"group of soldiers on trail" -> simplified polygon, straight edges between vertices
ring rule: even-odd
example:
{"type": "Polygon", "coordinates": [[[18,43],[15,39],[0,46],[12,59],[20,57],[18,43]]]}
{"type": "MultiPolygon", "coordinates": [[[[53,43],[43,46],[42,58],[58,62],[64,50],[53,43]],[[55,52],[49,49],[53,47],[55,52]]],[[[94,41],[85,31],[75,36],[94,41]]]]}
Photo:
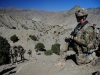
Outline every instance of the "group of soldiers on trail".
{"type": "Polygon", "coordinates": [[[10,50],[9,54],[10,53],[11,64],[12,64],[16,63],[17,65],[17,61],[19,60],[17,60],[18,56],[21,57],[21,61],[24,62],[24,56],[25,50],[22,48],[18,49],[17,46],[11,46],[10,50]]]}
{"type": "Polygon", "coordinates": [[[78,8],[80,9],[77,9],[75,13],[76,19],[78,23],[78,24],[71,33],[70,36],[65,38],[65,43],[62,47],[60,52],[61,60],[62,61],[64,62],[67,56],[66,54],[68,50],[70,50],[71,47],[76,53],[75,55],[76,59],[76,62],[78,65],[83,64],[89,63],[89,62],[97,60],[96,52],[94,51],[90,51],[93,50],[98,50],[100,53],[100,45],[99,47],[100,43],[100,28],[96,26],[98,25],[96,24],[94,24],[90,25],[92,24],[88,22],[86,18],[87,18],[88,14],[87,10],[83,8],[78,8]]]}

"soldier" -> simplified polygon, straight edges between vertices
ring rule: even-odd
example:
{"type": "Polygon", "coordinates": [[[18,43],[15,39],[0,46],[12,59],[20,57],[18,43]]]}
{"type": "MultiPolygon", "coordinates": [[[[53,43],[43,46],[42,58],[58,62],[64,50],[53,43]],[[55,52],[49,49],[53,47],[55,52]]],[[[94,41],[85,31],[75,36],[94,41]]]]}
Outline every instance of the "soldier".
{"type": "Polygon", "coordinates": [[[29,49],[28,53],[29,55],[29,60],[31,56],[32,58],[32,50],[29,49]]]}
{"type": "Polygon", "coordinates": [[[17,63],[18,51],[17,47],[15,46],[11,46],[10,51],[11,63],[12,65],[15,61],[16,65],[17,63]]]}
{"type": "Polygon", "coordinates": [[[17,63],[18,51],[17,47],[15,45],[14,50],[14,56],[15,62],[17,65],[17,63]]]}
{"type": "Polygon", "coordinates": [[[22,48],[20,48],[20,51],[21,61],[24,62],[24,56],[25,50],[22,48]]]}
{"type": "Polygon", "coordinates": [[[11,64],[15,63],[14,62],[14,49],[13,51],[14,47],[15,46],[11,46],[10,50],[9,54],[10,53],[11,64]]]}
{"type": "MultiPolygon", "coordinates": [[[[73,49],[76,53],[76,60],[77,64],[87,63],[91,61],[92,59],[93,58],[90,59],[88,58],[88,61],[86,60],[87,58],[85,58],[86,54],[83,53],[87,53],[89,50],[94,48],[94,44],[95,38],[96,40],[94,26],[91,26],[90,24],[86,19],[88,15],[87,10],[83,8],[78,8],[80,9],[76,10],[75,14],[78,24],[71,33],[69,38],[65,38],[65,40],[66,44],[62,47],[61,54],[64,54],[64,51],[67,51],[69,47],[72,47],[73,49]]],[[[66,55],[62,56],[64,55],[61,55],[62,59],[65,59],[66,55]]],[[[93,53],[93,56],[95,56],[95,53],[93,53]]]]}

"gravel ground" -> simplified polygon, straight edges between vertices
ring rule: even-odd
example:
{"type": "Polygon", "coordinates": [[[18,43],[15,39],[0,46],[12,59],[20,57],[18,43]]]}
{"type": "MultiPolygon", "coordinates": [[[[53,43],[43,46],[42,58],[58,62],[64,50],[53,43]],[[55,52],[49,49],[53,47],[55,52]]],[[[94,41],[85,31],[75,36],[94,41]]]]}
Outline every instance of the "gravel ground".
{"type": "Polygon", "coordinates": [[[93,72],[100,71],[100,66],[91,66],[90,64],[80,65],[81,66],[76,65],[74,61],[70,59],[67,60],[64,65],[60,66],[56,66],[60,61],[57,60],[58,57],[60,57],[54,54],[51,56],[46,56],[42,54],[43,55],[36,55],[36,57],[34,57],[27,61],[26,59],[25,62],[17,64],[17,65],[10,66],[9,64],[7,65],[0,66],[0,69],[1,73],[0,75],[88,75],[92,75],[93,72]],[[5,67],[3,66],[6,66],[5,70],[7,68],[15,67],[14,69],[2,74],[3,71],[1,70],[5,67]]]}

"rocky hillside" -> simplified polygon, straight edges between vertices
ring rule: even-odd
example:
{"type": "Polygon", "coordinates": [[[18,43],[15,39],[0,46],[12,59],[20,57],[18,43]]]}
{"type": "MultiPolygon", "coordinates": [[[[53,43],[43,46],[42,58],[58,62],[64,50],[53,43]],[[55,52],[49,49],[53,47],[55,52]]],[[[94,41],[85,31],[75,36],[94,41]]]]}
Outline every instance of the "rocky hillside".
{"type": "MultiPolygon", "coordinates": [[[[34,49],[35,44],[39,42],[45,43],[44,44],[46,49],[50,49],[52,44],[57,43],[58,43],[62,44],[64,41],[64,39],[67,35],[68,37],[70,33],[77,24],[77,21],[76,21],[74,13],[77,8],[79,8],[79,6],[76,6],[74,7],[70,10],[57,12],[45,11],[34,9],[23,9],[11,7],[7,8],[0,8],[0,35],[8,39],[9,43],[12,45],[22,45],[26,50],[29,49],[34,49]],[[10,40],[10,37],[15,34],[18,36],[19,40],[18,42],[14,43],[10,40]],[[29,38],[29,35],[35,35],[38,39],[38,41],[34,41],[29,38]],[[26,40],[29,39],[31,40],[26,40]]],[[[100,18],[99,20],[100,14],[100,8],[91,8],[87,9],[89,14],[88,18],[87,18],[91,24],[91,25],[95,23],[98,25],[100,25],[100,18]]]]}
{"type": "MultiPolygon", "coordinates": [[[[70,10],[57,12],[45,11],[34,9],[23,9],[11,7],[5,8],[0,8],[0,14],[7,14],[17,19],[28,20],[33,20],[42,22],[47,24],[54,25],[59,25],[68,24],[68,26],[71,22],[70,18],[76,22],[75,18],[73,17],[75,17],[74,13],[77,8],[79,8],[79,6],[76,6],[74,7],[70,10]]],[[[98,21],[99,15],[100,17],[100,8],[99,7],[97,8],[91,8],[87,9],[89,14],[89,15],[88,19],[92,22],[95,23],[92,21],[95,20],[93,21],[98,21]],[[91,18],[94,18],[93,20],[91,18]]],[[[98,23],[96,22],[98,24],[100,24],[99,21],[98,23]]]]}

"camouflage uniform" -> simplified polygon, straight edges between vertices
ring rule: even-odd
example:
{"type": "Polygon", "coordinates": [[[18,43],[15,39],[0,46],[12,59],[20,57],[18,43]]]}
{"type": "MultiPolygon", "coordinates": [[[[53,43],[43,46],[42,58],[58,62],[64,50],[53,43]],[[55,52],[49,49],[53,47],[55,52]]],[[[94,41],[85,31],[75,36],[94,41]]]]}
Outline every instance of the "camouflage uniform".
{"type": "Polygon", "coordinates": [[[15,47],[14,50],[14,56],[15,62],[17,65],[17,63],[18,51],[17,47],[15,47]]]}
{"type": "MultiPolygon", "coordinates": [[[[74,29],[74,31],[70,34],[75,37],[73,39],[72,38],[70,43],[68,42],[65,44],[64,44],[63,48],[62,46],[61,55],[60,53],[62,60],[64,60],[66,56],[66,54],[64,54],[64,51],[66,51],[70,48],[68,47],[72,47],[74,51],[75,51],[77,55],[76,54],[76,59],[79,65],[81,63],[86,63],[92,60],[93,59],[88,59],[90,58],[85,56],[87,55],[82,53],[88,52],[90,49],[96,48],[94,47],[96,40],[96,36],[95,27],[90,25],[91,24],[87,21],[86,20],[83,24],[79,23],[74,29]]],[[[87,15],[87,13],[88,12],[84,11],[83,7],[82,9],[80,9],[74,13],[78,14],[77,15],[76,17],[80,16],[81,15],[86,13],[87,15]]]]}
{"type": "Polygon", "coordinates": [[[82,52],[82,49],[80,48],[79,47],[83,46],[82,47],[83,47],[83,52],[86,52],[90,50],[90,49],[94,49],[96,47],[94,47],[96,39],[96,33],[95,35],[96,31],[95,33],[93,26],[89,26],[91,25],[88,23],[83,27],[85,28],[83,28],[79,31],[78,32],[74,40],[79,43],[79,45],[81,44],[81,46],[80,46],[78,46],[78,51],[79,54],[81,50],[82,52]]]}
{"type": "Polygon", "coordinates": [[[29,56],[29,60],[31,56],[32,58],[32,50],[29,50],[28,52],[29,56]]]}
{"type": "MultiPolygon", "coordinates": [[[[97,36],[97,31],[96,30],[98,29],[95,26],[89,26],[85,29],[85,31],[81,31],[84,32],[84,36],[83,36],[83,39],[80,40],[84,40],[84,42],[80,41],[87,46],[87,51],[85,51],[91,53],[90,55],[86,56],[86,54],[83,54],[83,53],[81,55],[85,55],[85,56],[78,56],[76,57],[77,64],[85,64],[85,63],[89,63],[91,61],[92,65],[94,65],[96,60],[98,60],[97,53],[95,52],[92,53],[90,52],[90,50],[93,50],[93,49],[96,50],[97,48],[98,47],[99,50],[99,47],[98,46],[99,46],[100,42],[99,42],[99,37],[97,36]],[[83,61],[81,61],[83,59],[85,58],[84,62],[83,61]],[[81,59],[79,60],[79,58],[81,59]],[[79,62],[80,61],[80,62],[79,62]]],[[[78,51],[81,51],[81,49],[78,50],[78,51]]],[[[81,35],[82,35],[82,32],[81,35]]],[[[79,34],[77,35],[78,36],[79,34]]],[[[79,41],[79,38],[78,38],[79,41]]],[[[85,49],[84,49],[85,50],[85,49]]]]}
{"type": "Polygon", "coordinates": [[[10,53],[9,51],[10,54],[11,64],[15,63],[14,62],[14,54],[13,45],[10,49],[10,53]]]}
{"type": "Polygon", "coordinates": [[[24,61],[24,56],[25,50],[22,48],[20,48],[20,51],[21,61],[25,62],[24,61]]]}
{"type": "Polygon", "coordinates": [[[14,62],[17,63],[18,52],[17,47],[13,46],[10,48],[10,53],[11,61],[12,65],[14,62]]]}

